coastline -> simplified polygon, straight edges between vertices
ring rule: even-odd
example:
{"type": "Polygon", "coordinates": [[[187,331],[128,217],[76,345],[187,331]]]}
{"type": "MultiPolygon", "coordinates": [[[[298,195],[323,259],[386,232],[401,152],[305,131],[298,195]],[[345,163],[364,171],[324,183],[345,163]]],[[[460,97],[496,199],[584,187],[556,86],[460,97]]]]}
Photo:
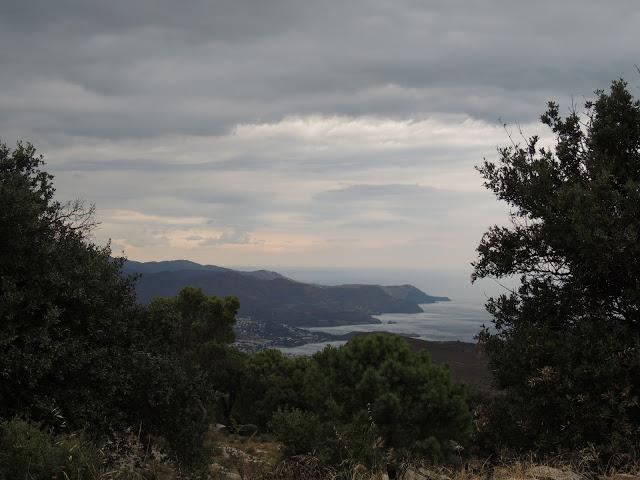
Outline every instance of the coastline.
{"type": "Polygon", "coordinates": [[[385,332],[425,341],[436,342],[456,341],[474,344],[474,338],[480,330],[484,324],[488,324],[491,318],[484,308],[477,300],[458,300],[454,299],[448,302],[438,302],[420,305],[423,311],[415,314],[385,314],[376,316],[380,323],[373,324],[345,325],[330,327],[308,327],[303,329],[311,333],[331,335],[315,342],[277,347],[286,354],[295,355],[310,355],[330,344],[337,346],[343,344],[352,336],[363,333],[385,332]]]}

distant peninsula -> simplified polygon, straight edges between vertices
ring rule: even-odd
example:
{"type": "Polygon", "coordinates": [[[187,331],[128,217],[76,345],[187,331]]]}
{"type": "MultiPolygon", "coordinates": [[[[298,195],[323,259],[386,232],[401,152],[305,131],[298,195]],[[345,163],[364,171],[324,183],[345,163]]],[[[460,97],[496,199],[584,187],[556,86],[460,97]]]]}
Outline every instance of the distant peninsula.
{"type": "Polygon", "coordinates": [[[418,313],[423,310],[419,305],[449,300],[450,298],[430,295],[409,284],[394,286],[355,284],[328,286],[298,282],[275,272],[266,270],[242,271],[211,265],[203,265],[185,260],[150,262],[139,262],[127,260],[123,268],[123,274],[138,274],[136,289],[139,302],[147,304],[154,298],[173,296],[183,287],[189,285],[201,288],[205,293],[220,296],[235,295],[240,301],[239,316],[267,325],[293,327],[318,327],[373,323],[381,323],[373,316],[387,313],[418,313]]]}

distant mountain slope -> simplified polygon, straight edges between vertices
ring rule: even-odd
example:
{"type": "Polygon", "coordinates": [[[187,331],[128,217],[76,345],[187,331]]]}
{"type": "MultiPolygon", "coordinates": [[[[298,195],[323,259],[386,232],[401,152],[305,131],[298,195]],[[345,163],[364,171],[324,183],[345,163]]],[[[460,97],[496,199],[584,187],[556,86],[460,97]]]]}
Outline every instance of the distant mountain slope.
{"type": "Polygon", "coordinates": [[[156,261],[146,262],[140,262],[129,260],[127,260],[123,267],[123,272],[128,274],[133,273],[148,273],[171,272],[187,270],[200,270],[221,272],[226,271],[232,271],[232,270],[222,267],[210,265],[202,265],[191,261],[185,260],[156,261]]]}
{"type": "Polygon", "coordinates": [[[141,262],[127,260],[123,268],[123,272],[127,274],[140,273],[146,273],[144,274],[166,272],[191,271],[228,272],[233,272],[265,280],[272,280],[278,278],[287,278],[276,272],[266,270],[246,271],[238,271],[223,267],[212,265],[203,265],[187,260],[180,260],[141,262]]]}
{"type": "Polygon", "coordinates": [[[380,322],[371,316],[386,313],[417,313],[422,311],[419,304],[449,300],[445,297],[433,297],[410,285],[395,286],[357,285],[326,286],[296,282],[277,273],[263,270],[251,272],[242,272],[220,267],[179,260],[164,262],[150,262],[146,263],[127,261],[123,269],[126,274],[141,273],[136,285],[139,302],[148,303],[155,297],[174,296],[183,286],[190,285],[201,288],[207,293],[221,296],[236,295],[241,303],[240,313],[258,320],[270,323],[280,323],[292,326],[326,326],[380,322]]]}
{"type": "Polygon", "coordinates": [[[421,304],[433,303],[437,301],[449,301],[449,297],[442,297],[432,296],[425,293],[412,285],[406,284],[399,286],[386,286],[382,287],[385,292],[395,298],[396,298],[421,304]]]}

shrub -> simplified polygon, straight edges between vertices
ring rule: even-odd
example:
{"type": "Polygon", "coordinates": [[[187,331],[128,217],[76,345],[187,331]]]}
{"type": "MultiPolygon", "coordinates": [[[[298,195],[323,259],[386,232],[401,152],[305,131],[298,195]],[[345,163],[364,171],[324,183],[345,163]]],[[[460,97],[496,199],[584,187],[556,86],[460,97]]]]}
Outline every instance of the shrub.
{"type": "Polygon", "coordinates": [[[358,336],[339,349],[328,348],[314,356],[318,371],[325,372],[325,401],[316,411],[326,412],[328,421],[338,420],[345,425],[352,424],[366,425],[363,419],[368,419],[375,427],[387,448],[391,448],[404,455],[430,456],[442,461],[453,460],[455,452],[451,447],[451,440],[463,445],[469,440],[471,431],[471,416],[466,403],[466,390],[453,382],[447,367],[432,364],[426,352],[414,353],[401,337],[385,334],[358,336]],[[438,445],[437,449],[431,447],[435,441],[438,445]],[[424,445],[430,445],[426,451],[424,445]]]}
{"type": "Polygon", "coordinates": [[[290,409],[280,409],[274,413],[270,426],[279,441],[283,442],[286,447],[285,454],[289,456],[300,455],[313,455],[322,456],[318,451],[327,447],[321,443],[326,439],[328,432],[324,431],[326,427],[321,422],[319,417],[314,413],[298,409],[297,407],[290,409]]]}
{"type": "Polygon", "coordinates": [[[51,435],[42,430],[35,424],[16,419],[0,422],[0,477],[4,480],[35,480],[57,478],[84,479],[95,478],[101,469],[100,457],[96,448],[81,434],[51,435]]]}
{"type": "Polygon", "coordinates": [[[340,348],[329,347],[310,358],[290,359],[277,352],[266,352],[254,356],[248,361],[247,389],[242,396],[244,405],[252,405],[257,412],[250,412],[245,418],[259,419],[271,418],[270,425],[276,435],[286,446],[290,454],[314,453],[322,460],[334,465],[349,462],[361,463],[368,467],[373,467],[383,461],[387,451],[394,450],[397,456],[413,455],[440,461],[450,461],[456,457],[451,441],[461,444],[468,442],[471,431],[471,416],[467,407],[465,390],[452,382],[448,368],[431,364],[427,353],[413,353],[402,338],[384,333],[357,337],[340,348]]]}

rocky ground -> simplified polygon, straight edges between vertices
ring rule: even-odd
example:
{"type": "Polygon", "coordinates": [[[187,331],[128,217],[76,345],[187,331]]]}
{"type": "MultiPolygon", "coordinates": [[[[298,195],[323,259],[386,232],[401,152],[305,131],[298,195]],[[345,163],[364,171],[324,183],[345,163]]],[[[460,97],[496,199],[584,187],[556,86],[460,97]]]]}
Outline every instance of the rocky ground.
{"type": "MultiPolygon", "coordinates": [[[[283,446],[269,437],[257,435],[247,436],[225,433],[224,429],[212,429],[212,454],[208,469],[212,479],[219,480],[502,480],[640,480],[640,463],[627,463],[625,467],[615,467],[594,463],[589,454],[573,456],[571,462],[565,458],[550,459],[546,461],[520,460],[503,461],[493,465],[481,459],[467,460],[460,468],[447,468],[409,462],[400,465],[395,472],[389,473],[384,465],[379,471],[369,471],[360,465],[349,465],[338,470],[322,467],[314,457],[305,456],[283,459],[283,446]]],[[[138,459],[145,464],[143,469],[135,468],[136,473],[144,471],[143,475],[108,477],[128,479],[179,480],[187,478],[181,475],[176,467],[166,460],[145,457],[138,459]]]]}

